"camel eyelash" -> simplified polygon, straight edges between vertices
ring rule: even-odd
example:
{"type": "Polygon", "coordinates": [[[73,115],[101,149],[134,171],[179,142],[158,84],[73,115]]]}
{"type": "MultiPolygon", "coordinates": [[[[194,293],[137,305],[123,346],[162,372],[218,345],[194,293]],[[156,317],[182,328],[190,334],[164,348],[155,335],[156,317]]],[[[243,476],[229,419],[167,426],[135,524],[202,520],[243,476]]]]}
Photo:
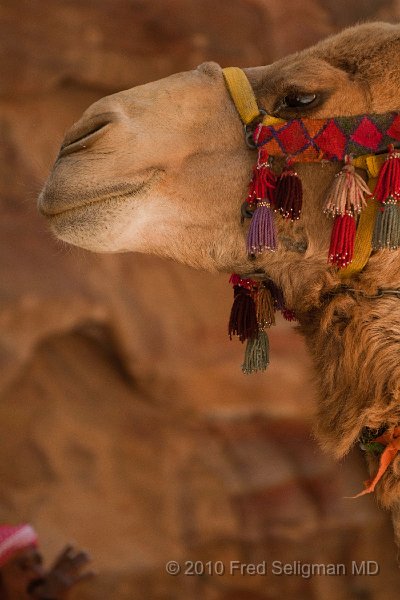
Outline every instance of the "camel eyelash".
{"type": "Polygon", "coordinates": [[[274,105],[273,114],[277,116],[289,116],[306,114],[310,111],[320,106],[326,100],[329,95],[326,91],[322,92],[318,91],[308,91],[296,89],[288,90],[278,98],[274,105]]]}

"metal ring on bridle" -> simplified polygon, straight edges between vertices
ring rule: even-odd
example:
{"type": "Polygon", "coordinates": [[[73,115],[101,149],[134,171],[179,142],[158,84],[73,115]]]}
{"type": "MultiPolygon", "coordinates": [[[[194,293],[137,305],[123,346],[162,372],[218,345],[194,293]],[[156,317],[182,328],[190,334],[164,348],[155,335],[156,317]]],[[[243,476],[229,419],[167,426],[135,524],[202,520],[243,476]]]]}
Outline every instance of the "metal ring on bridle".
{"type": "Polygon", "coordinates": [[[253,150],[257,149],[257,145],[253,142],[253,135],[255,126],[259,124],[263,117],[263,116],[267,114],[266,110],[259,108],[259,115],[253,119],[250,123],[244,124],[244,129],[246,145],[253,150]]]}

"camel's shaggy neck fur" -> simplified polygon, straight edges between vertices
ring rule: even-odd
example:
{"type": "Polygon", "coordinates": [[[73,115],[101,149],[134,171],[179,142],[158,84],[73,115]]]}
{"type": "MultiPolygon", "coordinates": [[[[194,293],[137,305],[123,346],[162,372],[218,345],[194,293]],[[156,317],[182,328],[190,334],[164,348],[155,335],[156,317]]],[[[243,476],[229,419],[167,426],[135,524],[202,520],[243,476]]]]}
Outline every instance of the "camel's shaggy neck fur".
{"type": "MultiPolygon", "coordinates": [[[[242,273],[262,269],[283,289],[288,307],[295,309],[315,364],[320,400],[316,432],[323,446],[339,457],[348,451],[364,426],[375,427],[400,422],[399,387],[400,300],[391,297],[369,300],[339,294],[327,303],[326,294],[340,283],[337,274],[326,262],[331,222],[321,214],[325,192],[337,167],[330,165],[298,165],[305,191],[302,218],[294,223],[278,221],[279,250],[250,261],[245,252],[245,228],[240,223],[240,210],[255,157],[245,146],[241,124],[225,87],[219,65],[208,63],[195,70],[104,98],[90,107],[69,133],[38,203],[57,236],[73,244],[99,252],[137,251],[168,257],[202,269],[242,273]]],[[[400,109],[400,26],[377,23],[351,28],[308,49],[268,66],[245,70],[260,106],[283,119],[305,116],[317,118],[387,112],[400,109]],[[317,94],[319,102],[311,108],[291,109],[284,104],[286,95],[299,92],[317,94]]],[[[371,258],[363,272],[351,279],[351,286],[372,293],[379,287],[400,287],[400,252],[381,251],[371,258]]],[[[396,501],[391,473],[380,487],[382,500],[388,506],[396,501]]],[[[393,467],[400,472],[400,460],[393,467]]]]}

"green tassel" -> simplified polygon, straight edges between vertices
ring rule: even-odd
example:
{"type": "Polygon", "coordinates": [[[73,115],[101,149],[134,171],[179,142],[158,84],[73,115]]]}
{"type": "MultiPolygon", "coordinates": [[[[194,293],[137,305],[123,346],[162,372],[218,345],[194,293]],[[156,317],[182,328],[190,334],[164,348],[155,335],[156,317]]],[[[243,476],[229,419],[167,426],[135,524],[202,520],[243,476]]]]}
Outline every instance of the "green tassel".
{"type": "Polygon", "coordinates": [[[269,363],[269,343],[267,334],[263,331],[259,330],[257,335],[249,339],[246,346],[244,361],[242,368],[243,373],[248,374],[260,371],[265,371],[269,363]]]}
{"type": "Polygon", "coordinates": [[[375,223],[372,244],[373,250],[389,249],[394,250],[400,247],[400,206],[395,202],[390,202],[390,201],[384,204],[384,211],[378,211],[375,223]]]}

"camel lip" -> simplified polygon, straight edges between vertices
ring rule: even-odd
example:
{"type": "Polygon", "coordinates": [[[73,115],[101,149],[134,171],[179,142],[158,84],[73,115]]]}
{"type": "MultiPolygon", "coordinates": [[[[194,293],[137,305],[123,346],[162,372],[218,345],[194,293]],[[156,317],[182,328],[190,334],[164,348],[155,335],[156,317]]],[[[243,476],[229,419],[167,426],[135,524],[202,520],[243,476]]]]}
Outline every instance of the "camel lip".
{"type": "Polygon", "coordinates": [[[116,184],[98,189],[89,194],[80,197],[81,201],[76,203],[62,206],[58,205],[54,200],[54,196],[51,191],[44,190],[39,197],[38,206],[38,210],[40,214],[49,219],[94,205],[115,200],[119,200],[130,197],[134,198],[138,194],[148,190],[161,173],[164,171],[156,168],[150,170],[153,172],[146,179],[134,184],[116,184]]]}
{"type": "Polygon", "coordinates": [[[39,210],[40,214],[50,220],[59,216],[71,214],[82,209],[86,208],[106,202],[111,202],[114,200],[120,200],[136,194],[141,190],[144,184],[141,186],[139,186],[130,192],[127,192],[119,194],[114,194],[107,196],[98,197],[94,197],[91,201],[86,201],[82,203],[63,209],[59,210],[44,210],[39,204],[39,210]]]}
{"type": "Polygon", "coordinates": [[[143,189],[147,182],[143,182],[142,184],[132,187],[124,192],[110,194],[106,196],[94,196],[90,199],[75,205],[60,209],[44,209],[39,203],[39,213],[45,217],[49,218],[74,212],[76,210],[104,202],[126,198],[129,196],[134,196],[143,189]]]}

